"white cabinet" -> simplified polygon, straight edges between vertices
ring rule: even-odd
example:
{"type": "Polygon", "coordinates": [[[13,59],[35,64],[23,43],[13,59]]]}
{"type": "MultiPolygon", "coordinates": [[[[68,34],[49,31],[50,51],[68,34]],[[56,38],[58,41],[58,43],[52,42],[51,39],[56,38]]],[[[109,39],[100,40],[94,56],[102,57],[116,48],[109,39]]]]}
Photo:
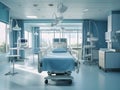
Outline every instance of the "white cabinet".
{"type": "Polygon", "coordinates": [[[120,69],[120,52],[111,51],[107,50],[99,50],[99,67],[106,71],[106,70],[119,69],[120,69]]]}

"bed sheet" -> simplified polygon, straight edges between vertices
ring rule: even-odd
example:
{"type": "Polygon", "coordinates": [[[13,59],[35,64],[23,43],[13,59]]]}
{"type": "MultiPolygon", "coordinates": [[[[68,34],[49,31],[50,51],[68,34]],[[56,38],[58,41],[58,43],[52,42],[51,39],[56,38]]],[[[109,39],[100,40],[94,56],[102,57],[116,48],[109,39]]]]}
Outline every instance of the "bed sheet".
{"type": "Polygon", "coordinates": [[[41,69],[42,71],[57,72],[61,72],[74,71],[75,69],[75,60],[73,56],[68,52],[62,53],[53,53],[51,52],[49,53],[41,59],[41,63],[42,65],[41,69]]]}

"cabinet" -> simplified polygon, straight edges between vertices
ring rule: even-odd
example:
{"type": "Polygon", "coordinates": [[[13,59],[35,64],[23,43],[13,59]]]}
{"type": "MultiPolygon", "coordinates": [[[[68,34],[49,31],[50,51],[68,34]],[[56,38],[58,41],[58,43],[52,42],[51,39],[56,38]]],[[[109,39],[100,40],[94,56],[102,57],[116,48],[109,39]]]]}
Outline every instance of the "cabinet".
{"type": "Polygon", "coordinates": [[[84,45],[83,50],[83,59],[86,60],[92,60],[92,54],[94,46],[88,45],[84,45]]]}
{"type": "Polygon", "coordinates": [[[106,71],[109,70],[116,69],[120,69],[120,52],[116,52],[112,50],[106,50],[108,49],[104,50],[99,50],[99,68],[101,68],[106,71]]]}

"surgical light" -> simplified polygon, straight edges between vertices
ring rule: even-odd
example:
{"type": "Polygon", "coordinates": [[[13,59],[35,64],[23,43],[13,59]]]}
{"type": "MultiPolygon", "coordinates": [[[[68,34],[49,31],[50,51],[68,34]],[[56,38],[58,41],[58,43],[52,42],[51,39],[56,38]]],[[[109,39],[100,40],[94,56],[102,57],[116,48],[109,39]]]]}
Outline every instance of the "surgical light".
{"type": "Polygon", "coordinates": [[[54,20],[51,24],[52,28],[54,26],[56,26],[62,22],[64,18],[63,17],[63,13],[66,12],[66,11],[68,7],[66,6],[61,2],[59,4],[58,2],[57,9],[57,13],[53,13],[52,18],[53,16],[54,20]],[[58,15],[57,16],[57,14],[58,14],[58,15]]]}
{"type": "Polygon", "coordinates": [[[19,31],[20,29],[21,31],[21,27],[18,26],[18,24],[17,20],[15,20],[16,24],[14,28],[13,26],[13,30],[19,31]]]}
{"type": "Polygon", "coordinates": [[[59,3],[57,7],[57,11],[60,13],[64,13],[67,9],[68,7],[63,4],[64,3],[59,3]]]}

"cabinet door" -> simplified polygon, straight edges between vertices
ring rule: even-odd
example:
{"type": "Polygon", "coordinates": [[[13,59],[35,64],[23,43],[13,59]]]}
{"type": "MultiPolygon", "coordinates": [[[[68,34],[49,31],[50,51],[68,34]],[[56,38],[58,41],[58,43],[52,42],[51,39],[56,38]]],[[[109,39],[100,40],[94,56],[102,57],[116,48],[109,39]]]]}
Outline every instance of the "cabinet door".
{"type": "Polygon", "coordinates": [[[106,52],[106,68],[112,69],[116,68],[120,68],[120,53],[112,53],[108,52],[107,54],[106,52]]]}
{"type": "Polygon", "coordinates": [[[100,67],[105,68],[105,52],[103,51],[99,51],[99,65],[100,67]]]}

